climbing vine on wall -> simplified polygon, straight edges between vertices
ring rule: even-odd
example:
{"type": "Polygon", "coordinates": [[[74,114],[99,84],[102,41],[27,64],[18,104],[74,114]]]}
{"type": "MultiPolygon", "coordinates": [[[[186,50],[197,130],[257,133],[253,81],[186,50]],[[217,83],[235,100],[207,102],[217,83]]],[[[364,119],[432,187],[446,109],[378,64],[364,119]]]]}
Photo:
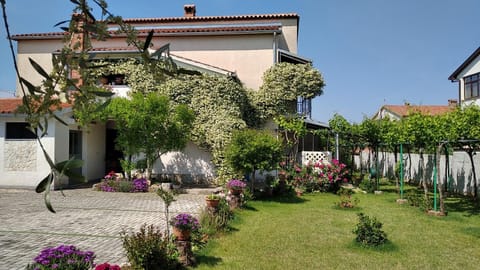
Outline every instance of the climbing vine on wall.
{"type": "Polygon", "coordinates": [[[196,114],[191,140],[201,147],[211,152],[213,156],[213,161],[217,166],[217,172],[220,178],[229,176],[231,172],[223,162],[224,158],[224,150],[235,131],[249,127],[260,127],[266,120],[295,110],[294,104],[298,96],[309,98],[321,95],[324,84],[320,72],[309,65],[296,65],[285,63],[277,64],[264,73],[264,82],[259,91],[249,90],[242,86],[238,81],[231,77],[202,74],[198,75],[170,75],[164,62],[154,66],[150,63],[147,67],[138,59],[131,58],[119,60],[98,60],[97,64],[102,67],[93,71],[92,75],[98,78],[103,75],[114,74],[124,74],[126,82],[134,93],[138,92],[145,93],[157,91],[169,97],[173,103],[188,105],[196,114]]]}

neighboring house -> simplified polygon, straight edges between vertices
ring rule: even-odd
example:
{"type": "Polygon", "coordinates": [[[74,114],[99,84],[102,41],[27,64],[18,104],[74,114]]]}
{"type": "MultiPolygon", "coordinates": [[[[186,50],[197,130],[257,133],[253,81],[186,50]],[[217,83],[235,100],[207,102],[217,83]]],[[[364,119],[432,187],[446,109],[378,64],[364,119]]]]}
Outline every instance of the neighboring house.
{"type": "MultiPolygon", "coordinates": [[[[262,83],[262,74],[276,62],[306,63],[310,61],[297,55],[297,47],[299,16],[293,13],[227,16],[196,16],[196,6],[187,5],[183,7],[186,14],[182,17],[125,19],[124,20],[138,29],[140,38],[147,36],[150,30],[154,30],[153,44],[155,50],[169,43],[170,55],[179,66],[204,72],[237,77],[247,88],[258,89],[262,83]]],[[[80,129],[73,119],[70,109],[66,108],[59,113],[70,126],[52,122],[44,140],[48,152],[55,161],[61,161],[73,156],[87,161],[81,171],[88,180],[99,179],[112,169],[118,170],[119,153],[113,148],[116,131],[113,122],[101,123],[94,123],[86,130],[80,129]]],[[[48,167],[36,142],[30,138],[4,136],[14,125],[25,125],[24,118],[13,114],[15,106],[4,100],[0,104],[0,171],[3,175],[0,179],[0,186],[11,186],[34,187],[48,172],[48,167]]],[[[46,70],[52,70],[51,56],[62,48],[64,33],[60,32],[13,35],[13,39],[17,42],[17,60],[21,75],[35,85],[40,84],[42,78],[31,66],[27,58],[32,58],[46,70]]],[[[183,152],[166,153],[154,167],[154,171],[181,176],[183,181],[191,181],[196,182],[211,179],[215,176],[215,170],[211,162],[211,154],[190,143],[183,152]]],[[[119,58],[131,55],[137,52],[132,48],[126,47],[125,36],[115,34],[115,26],[111,25],[112,38],[107,41],[93,41],[92,56],[96,58],[119,58]]],[[[309,124],[319,128],[327,125],[310,120],[311,100],[301,100],[298,107],[309,120],[309,124]]],[[[113,85],[113,91],[119,96],[124,96],[129,89],[127,85],[113,85]]],[[[107,78],[109,83],[113,83],[123,74],[113,74],[107,78]]],[[[20,89],[17,85],[17,96],[21,96],[20,89]]],[[[19,103],[21,99],[17,99],[15,104],[19,103]]]]}
{"type": "Polygon", "coordinates": [[[420,113],[426,115],[441,115],[453,110],[457,105],[457,100],[448,100],[448,105],[410,105],[408,102],[403,105],[383,105],[379,110],[372,118],[376,120],[381,119],[388,118],[392,120],[399,120],[407,116],[412,113],[420,113]]]}
{"type": "Polygon", "coordinates": [[[480,105],[480,47],[479,47],[447,78],[453,82],[458,82],[458,95],[460,106],[464,107],[465,106],[471,104],[475,104],[480,105]]]}

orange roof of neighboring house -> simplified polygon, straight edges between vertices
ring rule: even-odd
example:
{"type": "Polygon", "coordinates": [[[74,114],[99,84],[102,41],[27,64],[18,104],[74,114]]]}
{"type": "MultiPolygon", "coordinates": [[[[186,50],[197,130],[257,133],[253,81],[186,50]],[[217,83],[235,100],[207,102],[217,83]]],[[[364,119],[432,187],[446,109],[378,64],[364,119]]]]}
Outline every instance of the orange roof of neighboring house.
{"type": "MultiPolygon", "coordinates": [[[[0,98],[0,114],[12,114],[16,112],[17,108],[21,105],[23,101],[22,98],[0,98]]],[[[73,105],[66,103],[62,103],[61,106],[62,109],[71,107],[73,105]]]]}
{"type": "Polygon", "coordinates": [[[398,116],[399,117],[403,117],[407,116],[411,113],[418,112],[425,115],[441,115],[453,110],[456,107],[447,105],[385,105],[380,108],[386,110],[398,116]]]}
{"type": "Polygon", "coordinates": [[[0,113],[3,114],[15,113],[16,109],[22,104],[22,99],[20,98],[0,98],[0,113]]]}

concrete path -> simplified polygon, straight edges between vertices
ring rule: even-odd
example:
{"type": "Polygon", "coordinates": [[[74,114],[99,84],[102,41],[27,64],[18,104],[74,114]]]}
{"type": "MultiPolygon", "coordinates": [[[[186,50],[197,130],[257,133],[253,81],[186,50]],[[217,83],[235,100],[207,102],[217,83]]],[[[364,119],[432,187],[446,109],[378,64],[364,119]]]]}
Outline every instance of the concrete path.
{"type": "MultiPolygon", "coordinates": [[[[102,263],[106,262],[120,264],[127,262],[119,235],[122,230],[131,231],[137,231],[142,224],[153,224],[165,229],[164,207],[163,202],[155,193],[112,193],[98,192],[88,189],[64,190],[65,198],[60,191],[53,191],[51,195],[52,204],[57,213],[50,213],[46,208],[43,201],[43,195],[27,190],[0,189],[0,270],[24,269],[43,248],[63,244],[74,245],[84,251],[89,250],[96,253],[96,263],[102,263]]],[[[204,196],[211,191],[197,190],[187,190],[187,194],[178,195],[176,200],[170,207],[171,216],[181,212],[196,214],[205,206],[204,196]]]]}

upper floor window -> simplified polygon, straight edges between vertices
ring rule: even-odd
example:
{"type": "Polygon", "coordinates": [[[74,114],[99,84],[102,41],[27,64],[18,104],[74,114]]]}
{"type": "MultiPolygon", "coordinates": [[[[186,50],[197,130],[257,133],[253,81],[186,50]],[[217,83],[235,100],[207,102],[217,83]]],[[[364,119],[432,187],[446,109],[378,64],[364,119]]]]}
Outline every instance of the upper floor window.
{"type": "Polygon", "coordinates": [[[480,97],[480,73],[476,73],[476,74],[471,75],[464,78],[464,95],[465,99],[476,98],[480,97]]]}
{"type": "Polygon", "coordinates": [[[35,139],[36,135],[29,129],[29,124],[25,122],[7,122],[6,125],[6,134],[5,138],[8,139],[35,139]]]}
{"type": "Polygon", "coordinates": [[[305,117],[309,119],[311,118],[311,111],[312,107],[311,102],[313,100],[300,97],[298,97],[297,100],[297,114],[298,114],[305,117]]]}

